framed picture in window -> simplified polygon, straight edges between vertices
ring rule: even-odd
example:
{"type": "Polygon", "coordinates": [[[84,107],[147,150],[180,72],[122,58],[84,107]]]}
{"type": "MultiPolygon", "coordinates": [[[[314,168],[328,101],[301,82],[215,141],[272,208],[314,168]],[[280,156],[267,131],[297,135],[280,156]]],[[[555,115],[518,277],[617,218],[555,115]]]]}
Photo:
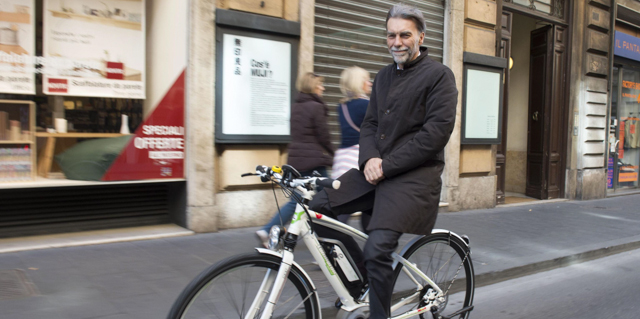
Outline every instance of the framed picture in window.
{"type": "Polygon", "coordinates": [[[465,52],[463,73],[464,71],[462,106],[461,144],[500,144],[502,138],[503,86],[504,69],[506,65],[506,59],[475,54],[465,52]]]}

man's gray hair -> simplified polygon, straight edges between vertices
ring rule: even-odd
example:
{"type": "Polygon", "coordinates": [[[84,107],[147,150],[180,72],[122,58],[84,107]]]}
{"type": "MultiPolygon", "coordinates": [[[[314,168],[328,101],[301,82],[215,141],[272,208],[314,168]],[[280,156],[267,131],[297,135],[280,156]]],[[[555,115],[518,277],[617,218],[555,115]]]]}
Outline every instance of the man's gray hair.
{"type": "Polygon", "coordinates": [[[385,25],[392,18],[400,18],[408,20],[412,20],[415,24],[417,29],[420,33],[424,33],[426,30],[426,24],[423,15],[419,9],[414,6],[403,4],[395,4],[389,11],[386,18],[385,25]]]}

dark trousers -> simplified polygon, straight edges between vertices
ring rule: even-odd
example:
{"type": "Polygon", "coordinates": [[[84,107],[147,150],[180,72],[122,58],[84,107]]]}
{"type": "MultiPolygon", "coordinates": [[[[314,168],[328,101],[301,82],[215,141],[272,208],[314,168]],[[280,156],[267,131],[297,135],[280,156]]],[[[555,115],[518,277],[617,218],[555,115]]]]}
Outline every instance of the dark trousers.
{"type": "Polygon", "coordinates": [[[370,319],[385,319],[390,317],[390,307],[393,289],[393,276],[394,272],[392,266],[393,263],[392,254],[398,246],[398,241],[402,233],[391,230],[383,229],[377,229],[369,232],[369,237],[365,245],[364,250],[365,266],[367,270],[369,283],[370,319]]]}
{"type": "MultiPolygon", "coordinates": [[[[377,229],[370,232],[362,254],[357,257],[363,258],[370,289],[369,297],[370,303],[370,319],[385,319],[390,317],[390,307],[393,288],[393,270],[392,266],[393,260],[391,256],[398,245],[398,240],[402,233],[390,230],[381,229],[377,229]]],[[[340,215],[346,214],[350,214],[356,211],[361,211],[365,214],[371,215],[375,191],[370,192],[354,200],[336,207],[331,207],[326,192],[320,191],[309,204],[310,208],[315,211],[334,218],[340,215]]],[[[359,263],[352,250],[353,245],[349,245],[345,243],[355,262],[359,263]]],[[[322,231],[319,231],[320,236],[322,231]]]]}

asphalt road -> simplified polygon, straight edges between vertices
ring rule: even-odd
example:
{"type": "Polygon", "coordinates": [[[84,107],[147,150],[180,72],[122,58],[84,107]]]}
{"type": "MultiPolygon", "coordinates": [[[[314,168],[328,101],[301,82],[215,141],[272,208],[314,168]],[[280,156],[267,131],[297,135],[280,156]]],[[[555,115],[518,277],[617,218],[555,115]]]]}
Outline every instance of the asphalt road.
{"type": "Polygon", "coordinates": [[[612,256],[515,279],[477,289],[474,302],[475,308],[471,314],[470,319],[501,319],[506,318],[529,319],[577,318],[584,319],[635,319],[640,318],[640,250],[634,250],[612,256]]]}

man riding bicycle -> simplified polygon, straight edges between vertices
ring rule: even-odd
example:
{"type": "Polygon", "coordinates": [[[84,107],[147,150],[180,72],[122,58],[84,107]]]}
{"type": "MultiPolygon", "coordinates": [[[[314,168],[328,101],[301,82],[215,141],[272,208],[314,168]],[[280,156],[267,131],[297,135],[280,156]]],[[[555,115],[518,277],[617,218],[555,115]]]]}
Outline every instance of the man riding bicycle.
{"type": "Polygon", "coordinates": [[[441,177],[444,166],[444,149],[454,128],[458,92],[453,74],[449,68],[428,58],[427,49],[419,46],[424,42],[426,25],[422,14],[417,8],[405,5],[394,5],[388,12],[386,23],[387,46],[395,62],[380,70],[375,79],[367,113],[361,128],[359,163],[361,170],[351,170],[338,179],[343,183],[339,191],[326,189],[316,195],[310,206],[313,210],[333,217],[358,211],[373,215],[368,227],[369,237],[364,248],[364,260],[370,286],[370,318],[378,319],[389,318],[393,275],[391,255],[398,246],[398,240],[402,233],[429,235],[436,221],[441,189],[441,177]]]}

